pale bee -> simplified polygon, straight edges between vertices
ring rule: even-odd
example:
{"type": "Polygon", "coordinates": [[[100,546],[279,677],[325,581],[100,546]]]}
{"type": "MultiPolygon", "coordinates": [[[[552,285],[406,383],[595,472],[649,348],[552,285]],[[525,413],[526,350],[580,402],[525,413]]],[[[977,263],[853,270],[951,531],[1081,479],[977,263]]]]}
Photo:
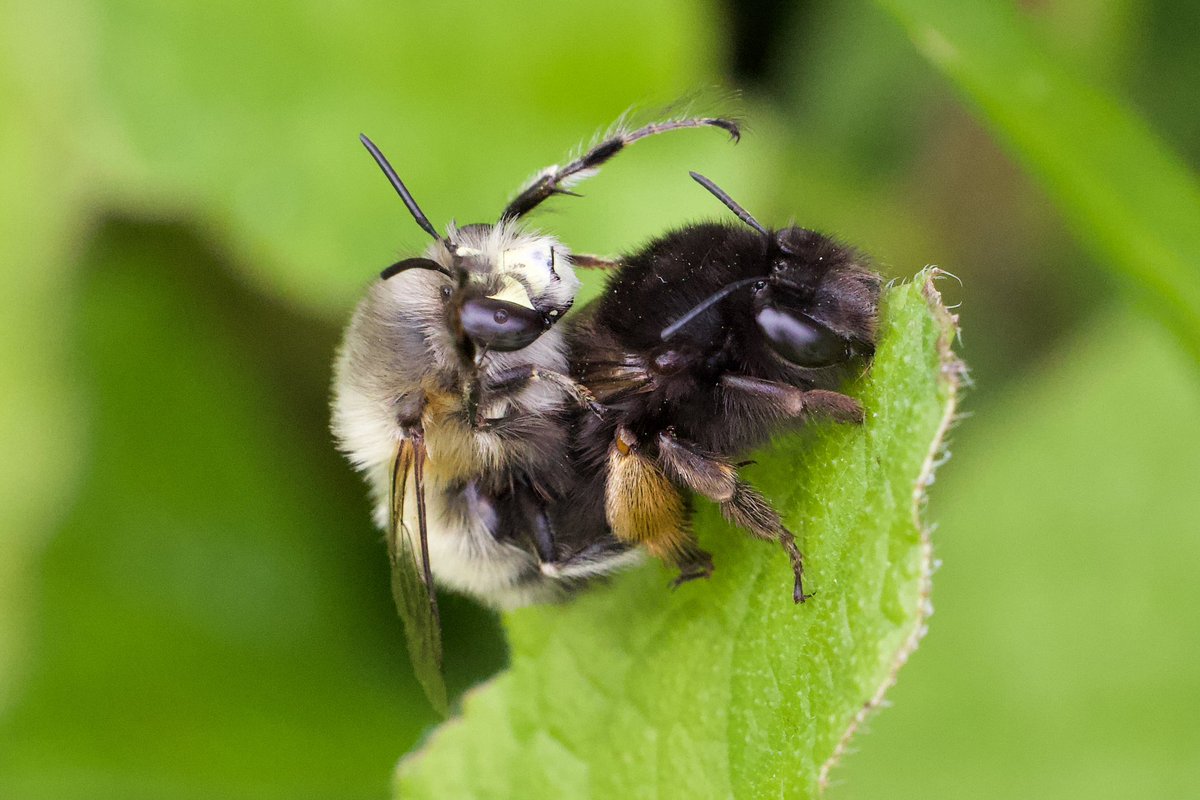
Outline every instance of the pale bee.
{"type": "Polygon", "coordinates": [[[502,609],[560,598],[590,578],[636,560],[636,552],[610,534],[555,529],[548,510],[574,479],[568,456],[570,424],[580,414],[604,413],[589,391],[570,377],[566,342],[557,323],[572,305],[579,285],[574,266],[609,266],[602,258],[575,255],[555,237],[526,228],[520,220],[554,194],[564,194],[629,144],[664,131],[711,126],[725,130],[737,141],[737,124],[722,118],[677,118],[633,129],[618,127],[570,163],[541,170],[511,201],[494,224],[451,225],[440,236],[379,149],[365,136],[360,137],[418,224],[433,240],[421,256],[403,259],[383,270],[353,314],[335,363],[332,428],[339,447],[370,484],[376,523],[385,531],[391,563],[393,595],[404,623],[415,672],[436,708],[446,710],[441,639],[434,582],[502,609]]]}

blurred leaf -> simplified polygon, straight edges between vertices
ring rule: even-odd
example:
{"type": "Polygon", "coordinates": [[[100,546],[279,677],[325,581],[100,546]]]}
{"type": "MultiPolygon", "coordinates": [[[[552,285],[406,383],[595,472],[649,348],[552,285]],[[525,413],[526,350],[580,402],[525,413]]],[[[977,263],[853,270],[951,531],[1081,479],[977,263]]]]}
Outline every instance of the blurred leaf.
{"type": "MultiPolygon", "coordinates": [[[[147,0],[14,0],[23,35],[13,59],[34,103],[47,74],[64,87],[48,98],[74,114],[53,133],[69,162],[82,164],[97,206],[197,218],[229,239],[240,267],[284,296],[331,315],[342,313],[373,270],[394,260],[397,244],[424,245],[424,235],[407,219],[356,139],[364,131],[380,143],[436,225],[493,219],[523,180],[611,122],[632,103],[653,106],[717,82],[720,44],[710,5],[678,0],[618,0],[605,6],[604,25],[597,25],[594,6],[562,2],[528,9],[454,1],[437,4],[356,0],[333,4],[243,4],[226,0],[165,5],[147,0]],[[58,52],[62,29],[70,31],[72,47],[62,65],[45,72],[39,50],[58,52]]],[[[669,200],[625,185],[624,205],[590,206],[591,215],[617,211],[599,230],[640,237],[656,226],[646,213],[669,200]]],[[[665,145],[680,195],[688,191],[686,144],[665,145]]],[[[728,146],[714,133],[680,137],[712,150],[728,146]]],[[[632,184],[653,186],[650,174],[632,184]]],[[[614,251],[628,243],[609,239],[614,251]]]]}
{"type": "Polygon", "coordinates": [[[1085,246],[1095,252],[1098,262],[1134,284],[1143,294],[1150,308],[1170,325],[1197,359],[1200,355],[1200,191],[1191,172],[1169,152],[1138,118],[1086,81],[1071,74],[1039,47],[1026,31],[1015,6],[1003,2],[961,3],[950,0],[877,0],[899,19],[923,54],[952,79],[1021,162],[1043,182],[1085,246]]]}
{"type": "Polygon", "coordinates": [[[808,582],[818,595],[803,607],[791,604],[791,572],[781,552],[729,529],[710,506],[699,516],[698,527],[718,566],[714,578],[667,592],[668,572],[653,567],[634,572],[566,607],[524,609],[506,618],[513,650],[511,670],[466,697],[463,718],[445,724],[426,747],[400,765],[396,792],[403,797],[650,797],[805,796],[813,794],[850,733],[880,698],[923,630],[929,575],[929,545],[917,509],[953,408],[960,366],[948,349],[953,325],[923,273],[917,281],[888,290],[882,343],[873,367],[859,388],[869,417],[866,426],[814,426],[803,439],[766,454],[751,477],[788,512],[785,517],[803,534],[808,582]]]}
{"type": "Polygon", "coordinates": [[[1200,29],[1200,4],[1177,0],[1160,0],[1152,3],[1137,3],[1142,24],[1135,28],[1140,47],[1132,67],[1132,91],[1155,124],[1193,166],[1200,162],[1200,115],[1195,112],[1195,87],[1200,84],[1200,58],[1196,57],[1196,31],[1200,29]]]}
{"type": "MultiPolygon", "coordinates": [[[[383,794],[394,752],[409,747],[431,716],[411,679],[388,592],[385,549],[367,521],[365,491],[329,445],[326,398],[335,332],[246,290],[205,249],[178,227],[110,224],[99,235],[78,297],[81,311],[64,337],[75,345],[72,367],[88,388],[87,445],[74,454],[85,474],[80,498],[30,576],[41,624],[29,662],[30,675],[13,708],[0,721],[0,798],[365,797],[383,794]]],[[[497,640],[480,611],[467,619],[451,610],[453,628],[475,622],[473,678],[498,667],[497,640]]]]}
{"type": "MultiPolygon", "coordinates": [[[[793,154],[798,174],[791,179],[799,202],[820,202],[820,194],[812,184],[812,173],[830,172],[832,190],[847,193],[866,190],[849,217],[869,211],[888,182],[906,177],[937,120],[930,112],[939,88],[936,78],[886,14],[870,4],[850,4],[825,0],[807,5],[807,14],[797,14],[788,38],[797,45],[787,49],[783,63],[788,79],[783,100],[794,123],[787,133],[797,145],[793,154]]],[[[874,225],[864,225],[869,233],[874,225]]]]}
{"type": "Polygon", "coordinates": [[[1200,464],[1200,385],[1185,355],[1148,318],[1104,314],[1083,334],[1070,339],[1018,386],[954,437],[955,467],[938,486],[934,505],[943,533],[936,548],[945,565],[937,574],[935,629],[891,698],[896,708],[874,721],[870,746],[848,760],[833,798],[1068,798],[1187,797],[1200,785],[1200,730],[1194,715],[1200,704],[1200,585],[1194,577],[1200,558],[1200,495],[1195,491],[1200,464]]]}
{"type": "MultiPolygon", "coordinates": [[[[0,714],[9,705],[24,670],[32,620],[29,599],[37,550],[59,522],[77,478],[81,429],[76,401],[66,365],[70,354],[63,331],[68,319],[71,261],[83,217],[82,204],[72,165],[50,146],[58,119],[45,108],[47,100],[62,101],[63,50],[69,50],[75,39],[64,30],[46,48],[30,48],[28,19],[9,14],[5,5],[0,33],[0,165],[0,280],[10,301],[0,319],[0,452],[9,454],[0,464],[0,714]],[[9,66],[27,55],[42,81],[33,87],[9,66]]],[[[63,101],[60,113],[70,106],[63,101]]]]}

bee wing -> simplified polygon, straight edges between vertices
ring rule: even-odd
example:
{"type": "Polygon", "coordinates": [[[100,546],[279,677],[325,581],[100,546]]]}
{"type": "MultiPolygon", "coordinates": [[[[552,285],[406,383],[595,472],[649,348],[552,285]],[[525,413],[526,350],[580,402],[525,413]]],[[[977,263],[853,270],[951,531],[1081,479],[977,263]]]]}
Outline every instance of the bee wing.
{"type": "Polygon", "coordinates": [[[443,656],[440,621],[428,557],[423,471],[426,449],[421,435],[400,442],[392,467],[390,502],[390,517],[387,537],[391,571],[391,586],[394,601],[405,628],[408,649],[416,677],[434,708],[443,715],[449,714],[442,666],[443,656]],[[419,542],[413,541],[411,528],[404,523],[404,508],[409,469],[414,473],[419,542]]]}

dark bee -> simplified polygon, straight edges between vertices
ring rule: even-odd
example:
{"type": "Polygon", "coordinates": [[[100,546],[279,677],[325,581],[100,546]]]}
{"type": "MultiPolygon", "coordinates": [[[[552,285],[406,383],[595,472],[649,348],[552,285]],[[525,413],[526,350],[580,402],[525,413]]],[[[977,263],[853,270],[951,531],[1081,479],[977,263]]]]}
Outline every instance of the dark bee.
{"type": "Polygon", "coordinates": [[[769,231],[708,179],[691,174],[746,224],[697,223],[661,237],[619,263],[602,296],[571,324],[572,375],[607,409],[603,416],[579,418],[574,455],[579,482],[559,524],[598,528],[608,526],[619,541],[640,546],[681,570],[676,583],[711,574],[712,557],[699,547],[690,528],[688,490],[717,502],[725,518],[757,538],[778,543],[788,554],[795,576],[793,600],[804,602],[802,556],[794,538],[770,503],[738,475],[737,457],[767,441],[771,435],[815,415],[855,424],[864,420],[860,402],[835,390],[874,353],[881,279],[861,254],[823,235],[794,226],[769,231]]]}
{"type": "Polygon", "coordinates": [[[589,392],[569,377],[566,343],[557,322],[572,304],[579,285],[572,263],[595,264],[599,260],[574,255],[553,237],[525,229],[520,219],[548,198],[587,177],[626,146],[645,137],[676,129],[715,126],[737,137],[736,124],[719,118],[673,119],[635,129],[619,128],[569,164],[544,169],[504,210],[496,224],[451,225],[443,236],[433,227],[384,156],[365,136],[361,138],[418,224],[434,239],[422,256],[404,259],[383,270],[359,305],[348,328],[335,367],[333,430],[339,445],[372,486],[377,523],[387,532],[394,593],[418,676],[436,706],[445,707],[440,631],[433,580],[502,609],[554,598],[592,575],[615,569],[632,557],[625,545],[602,533],[580,540],[554,530],[546,506],[564,491],[572,471],[567,460],[569,418],[574,407],[599,410],[589,392]]]}

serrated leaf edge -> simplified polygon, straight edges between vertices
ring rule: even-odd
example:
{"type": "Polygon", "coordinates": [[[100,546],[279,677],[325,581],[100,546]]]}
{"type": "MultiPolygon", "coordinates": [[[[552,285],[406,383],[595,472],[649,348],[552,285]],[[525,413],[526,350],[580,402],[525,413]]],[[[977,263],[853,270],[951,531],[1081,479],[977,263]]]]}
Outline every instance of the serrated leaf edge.
{"type": "Polygon", "coordinates": [[[919,593],[919,611],[912,630],[897,651],[885,679],[855,715],[818,774],[818,790],[822,795],[829,787],[831,770],[837,766],[848,750],[850,742],[871,714],[883,706],[887,692],[896,682],[899,672],[928,630],[927,622],[932,613],[932,575],[936,567],[933,554],[932,533],[935,525],[924,521],[923,510],[927,503],[927,489],[933,482],[936,470],[950,458],[947,440],[948,433],[960,418],[957,409],[960,389],[969,382],[967,365],[953,352],[953,344],[959,334],[958,317],[946,307],[935,285],[936,279],[955,276],[934,266],[928,266],[912,279],[923,282],[922,291],[931,313],[941,329],[937,343],[940,368],[939,380],[946,391],[946,403],[942,417],[913,488],[911,510],[913,523],[920,536],[921,562],[919,593]]]}

